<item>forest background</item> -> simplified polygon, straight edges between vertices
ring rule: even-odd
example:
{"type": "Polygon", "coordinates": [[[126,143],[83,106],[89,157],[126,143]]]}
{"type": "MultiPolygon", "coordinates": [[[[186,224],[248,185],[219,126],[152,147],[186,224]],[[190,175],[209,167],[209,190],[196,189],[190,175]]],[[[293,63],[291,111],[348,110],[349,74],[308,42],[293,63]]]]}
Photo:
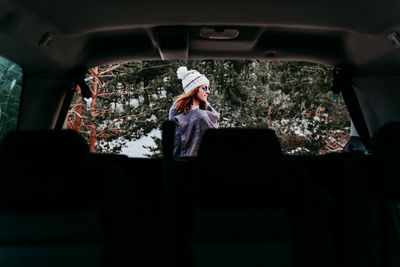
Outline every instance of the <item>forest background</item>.
{"type": "Polygon", "coordinates": [[[208,101],[221,115],[219,123],[220,127],[271,128],[275,131],[280,140],[283,152],[289,154],[322,154],[341,151],[349,138],[350,126],[350,119],[343,100],[340,96],[331,93],[332,79],[332,67],[313,63],[281,61],[231,60],[191,60],[189,61],[139,61],[105,65],[90,69],[86,79],[92,92],[92,99],[82,99],[78,86],[66,120],[66,127],[82,134],[87,139],[91,152],[104,153],[120,153],[129,144],[150,135],[154,142],[152,146],[146,145],[147,157],[161,157],[161,145],[160,134],[154,134],[155,129],[159,132],[162,122],[168,119],[169,110],[176,96],[183,93],[181,81],[177,79],[176,70],[181,66],[186,66],[190,69],[195,69],[207,76],[210,81],[211,92],[208,101]]]}

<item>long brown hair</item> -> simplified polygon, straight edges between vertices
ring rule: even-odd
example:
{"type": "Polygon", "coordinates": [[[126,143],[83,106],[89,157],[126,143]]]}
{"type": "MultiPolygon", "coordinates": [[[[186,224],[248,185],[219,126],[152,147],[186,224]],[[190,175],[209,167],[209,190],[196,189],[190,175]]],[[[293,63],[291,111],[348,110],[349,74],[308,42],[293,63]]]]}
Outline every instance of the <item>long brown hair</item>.
{"type": "MultiPolygon", "coordinates": [[[[194,97],[195,99],[197,94],[197,93],[200,87],[200,86],[185,94],[182,94],[176,97],[175,100],[174,104],[177,112],[187,114],[191,109],[194,97]]],[[[201,101],[200,104],[200,109],[205,109],[206,103],[201,101]]]]}

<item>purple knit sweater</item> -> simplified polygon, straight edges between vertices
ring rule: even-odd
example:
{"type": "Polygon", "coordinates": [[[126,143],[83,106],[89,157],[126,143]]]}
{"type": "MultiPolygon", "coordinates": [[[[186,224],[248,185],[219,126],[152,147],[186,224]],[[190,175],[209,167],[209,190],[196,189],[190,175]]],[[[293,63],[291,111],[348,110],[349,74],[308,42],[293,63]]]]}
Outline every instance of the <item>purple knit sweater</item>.
{"type": "Polygon", "coordinates": [[[174,105],[170,108],[169,115],[169,119],[176,121],[176,126],[174,146],[174,156],[181,157],[190,157],[197,156],[197,154],[201,139],[205,131],[210,128],[218,128],[218,120],[220,115],[208,102],[205,110],[200,109],[196,109],[192,110],[185,115],[184,113],[178,113],[174,105]]]}

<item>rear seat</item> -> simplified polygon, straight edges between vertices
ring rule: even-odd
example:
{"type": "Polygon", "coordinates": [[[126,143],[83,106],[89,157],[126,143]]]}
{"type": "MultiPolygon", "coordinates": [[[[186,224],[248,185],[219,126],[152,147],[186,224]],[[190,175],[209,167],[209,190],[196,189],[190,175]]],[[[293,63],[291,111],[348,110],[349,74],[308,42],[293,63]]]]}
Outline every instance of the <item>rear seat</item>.
{"type": "Polygon", "coordinates": [[[4,138],[0,150],[0,156],[2,164],[2,176],[0,183],[0,266],[102,266],[105,261],[105,248],[104,225],[99,216],[99,204],[94,185],[93,177],[89,172],[89,153],[86,145],[82,139],[74,133],[69,131],[27,131],[25,132],[11,132],[4,138]]]}
{"type": "Polygon", "coordinates": [[[162,264],[164,258],[159,255],[165,252],[163,245],[164,236],[162,232],[162,207],[161,198],[163,182],[163,164],[162,159],[153,159],[131,158],[121,155],[99,154],[92,154],[91,159],[95,166],[94,173],[96,177],[103,177],[108,181],[109,185],[106,190],[108,197],[107,220],[109,227],[108,233],[113,244],[111,248],[112,260],[112,266],[140,265],[141,266],[157,266],[162,264]],[[118,169],[122,170],[124,174],[107,171],[118,169]],[[114,166],[111,169],[110,164],[114,166]]]}
{"type": "MultiPolygon", "coordinates": [[[[302,265],[313,266],[336,266],[330,233],[334,232],[337,247],[341,247],[340,266],[361,266],[372,258],[375,262],[383,259],[372,253],[362,260],[354,259],[368,254],[372,246],[388,246],[400,248],[390,234],[378,235],[374,242],[367,241],[372,229],[365,229],[366,236],[361,232],[350,233],[363,223],[368,209],[361,201],[363,192],[375,192],[373,182],[365,183],[364,175],[371,176],[370,156],[349,161],[342,173],[342,163],[352,156],[342,155],[331,155],[324,157],[283,157],[274,133],[268,130],[234,129],[222,129],[207,131],[197,159],[162,160],[158,159],[136,159],[115,155],[89,155],[86,145],[74,132],[65,131],[12,132],[4,140],[0,153],[3,171],[14,179],[0,179],[0,224],[6,224],[1,229],[9,229],[0,234],[0,266],[84,266],[138,264],[145,266],[164,265],[179,266],[196,265],[257,266],[261,265],[282,266],[302,265]],[[335,219],[340,218],[332,229],[332,195],[335,200],[335,219]],[[363,167],[364,172],[359,172],[358,167],[363,167]],[[162,218],[162,206],[166,209],[162,218]],[[349,228],[350,220],[354,225],[349,228]],[[330,193],[321,188],[330,189],[330,193]],[[165,234],[168,242],[164,243],[165,234]]],[[[393,223],[393,217],[386,212],[386,223],[393,223]]],[[[395,200],[396,192],[385,194],[395,200]]],[[[392,262],[399,263],[397,257],[392,257],[392,262]]],[[[377,208],[372,212],[383,212],[377,208]]],[[[385,157],[390,154],[382,152],[385,157]]]]}
{"type": "Polygon", "coordinates": [[[342,226],[343,234],[341,257],[342,266],[360,267],[365,266],[400,266],[400,225],[399,221],[400,185],[399,167],[400,159],[399,155],[400,147],[399,137],[400,133],[400,122],[391,122],[380,128],[373,137],[374,155],[361,155],[351,158],[346,162],[342,171],[342,183],[343,193],[341,202],[342,213],[340,225],[342,226]]]}
{"type": "MultiPolygon", "coordinates": [[[[191,228],[181,228],[188,233],[178,233],[171,235],[180,239],[173,242],[182,252],[186,245],[186,254],[174,257],[171,265],[218,266],[335,266],[335,260],[330,233],[329,212],[332,204],[329,195],[312,183],[302,168],[283,159],[278,141],[273,131],[256,129],[221,129],[207,131],[203,138],[197,160],[174,167],[168,178],[176,190],[183,190],[182,197],[177,203],[184,203],[185,196],[188,204],[181,206],[180,212],[176,212],[175,223],[184,226],[186,221],[191,228]]],[[[178,231],[180,227],[176,227],[174,231],[178,231]]]]}
{"type": "MultiPolygon", "coordinates": [[[[332,154],[313,156],[285,156],[286,159],[304,167],[314,183],[328,191],[334,201],[331,217],[333,238],[336,256],[339,266],[353,266],[350,262],[350,253],[349,226],[349,221],[351,217],[356,216],[357,212],[350,211],[349,202],[353,197],[350,192],[350,188],[355,186],[346,174],[349,163],[363,156],[359,153],[332,153],[332,154]]],[[[359,183],[357,190],[363,190],[366,188],[361,188],[359,183]]],[[[354,168],[353,163],[349,164],[354,168]]]]}
{"type": "Polygon", "coordinates": [[[0,266],[109,266],[128,265],[155,266],[163,263],[163,240],[161,210],[161,197],[163,182],[162,170],[163,163],[162,159],[135,159],[120,155],[90,154],[84,140],[73,131],[64,131],[47,130],[41,131],[12,132],[4,139],[0,153],[3,174],[8,173],[0,182],[0,222],[7,231],[0,232],[0,266]]]}
{"type": "Polygon", "coordinates": [[[400,122],[390,122],[381,127],[375,135],[373,139],[375,150],[375,162],[374,166],[375,168],[374,177],[377,190],[379,193],[379,203],[376,204],[380,207],[379,214],[381,217],[380,224],[380,246],[383,248],[380,257],[382,264],[389,266],[400,266],[400,190],[400,122]]]}
{"type": "Polygon", "coordinates": [[[352,196],[349,203],[352,210],[348,212],[354,214],[350,223],[355,226],[351,229],[350,239],[353,245],[351,253],[351,260],[355,263],[351,266],[363,266],[367,263],[371,266],[400,266],[400,229],[399,218],[400,212],[399,208],[400,200],[400,177],[399,172],[400,156],[400,122],[391,122],[382,126],[376,133],[373,138],[374,155],[369,157],[363,157],[348,163],[347,174],[353,185],[349,191],[352,196]]]}

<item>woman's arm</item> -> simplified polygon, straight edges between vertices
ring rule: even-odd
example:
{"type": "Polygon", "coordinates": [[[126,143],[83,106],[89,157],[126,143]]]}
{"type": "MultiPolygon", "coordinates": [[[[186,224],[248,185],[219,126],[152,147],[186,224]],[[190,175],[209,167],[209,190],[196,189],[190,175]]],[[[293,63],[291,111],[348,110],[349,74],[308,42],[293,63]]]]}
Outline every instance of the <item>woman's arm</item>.
{"type": "Polygon", "coordinates": [[[207,100],[205,110],[213,112],[216,112],[216,110],[212,107],[208,101],[207,100]]]}
{"type": "Polygon", "coordinates": [[[175,105],[174,105],[170,108],[169,113],[169,120],[173,120],[175,117],[176,116],[179,114],[176,110],[175,105]]]}

